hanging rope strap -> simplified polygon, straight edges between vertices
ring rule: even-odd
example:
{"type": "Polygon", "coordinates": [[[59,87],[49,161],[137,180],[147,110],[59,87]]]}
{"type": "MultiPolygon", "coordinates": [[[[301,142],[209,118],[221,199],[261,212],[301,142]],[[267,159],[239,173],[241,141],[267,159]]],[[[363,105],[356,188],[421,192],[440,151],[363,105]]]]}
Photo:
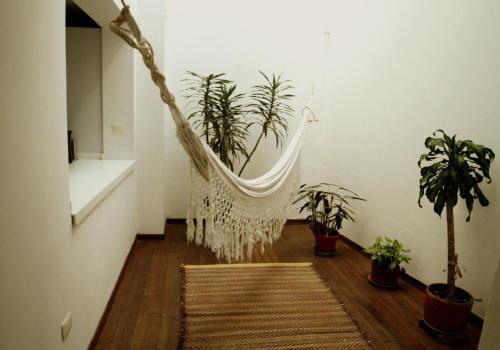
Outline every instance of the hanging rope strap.
{"type": "Polygon", "coordinates": [[[154,84],[159,88],[161,98],[168,106],[172,117],[176,125],[177,131],[177,136],[188,155],[193,165],[204,178],[208,180],[208,161],[207,154],[201,141],[179,109],[176,104],[173,96],[169,91],[165,82],[165,76],[159,70],[154,61],[154,51],[148,40],[144,38],[134,18],[131,13],[128,5],[122,0],[123,8],[118,17],[109,24],[110,30],[123,39],[131,47],[139,51],[145,64],[149,70],[154,84]],[[125,26],[123,25],[128,25],[128,30],[125,26]]]}

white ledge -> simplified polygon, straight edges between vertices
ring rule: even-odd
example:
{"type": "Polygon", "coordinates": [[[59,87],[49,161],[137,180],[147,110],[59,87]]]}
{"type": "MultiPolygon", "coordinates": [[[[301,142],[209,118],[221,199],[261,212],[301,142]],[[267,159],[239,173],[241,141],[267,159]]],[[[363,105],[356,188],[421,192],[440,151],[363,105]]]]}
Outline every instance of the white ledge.
{"type": "Polygon", "coordinates": [[[118,185],[131,173],[134,171],[135,160],[85,160],[81,159],[73,162],[69,165],[71,212],[73,225],[77,225],[118,185]]]}

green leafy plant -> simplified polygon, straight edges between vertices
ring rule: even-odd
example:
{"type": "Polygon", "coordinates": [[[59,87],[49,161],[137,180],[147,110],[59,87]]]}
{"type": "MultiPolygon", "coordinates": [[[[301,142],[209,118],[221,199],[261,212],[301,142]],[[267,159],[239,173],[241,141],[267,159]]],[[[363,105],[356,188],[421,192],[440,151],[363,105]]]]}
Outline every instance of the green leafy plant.
{"type": "Polygon", "coordinates": [[[421,176],[419,198],[418,203],[421,208],[421,199],[425,195],[430,202],[434,204],[434,211],[441,216],[443,210],[446,206],[447,224],[448,248],[447,299],[455,300],[455,281],[459,273],[455,248],[454,219],[453,207],[457,204],[459,194],[464,200],[469,213],[465,221],[469,221],[475,199],[479,201],[480,206],[487,206],[489,201],[478,186],[485,178],[489,184],[491,180],[489,170],[495,155],[491,149],[484,146],[476,144],[469,140],[457,140],[455,135],[451,137],[440,129],[433,133],[433,137],[426,138],[425,143],[428,152],[422,155],[418,163],[421,176]]]}
{"type": "Polygon", "coordinates": [[[211,74],[205,77],[192,72],[188,72],[189,78],[184,80],[188,82],[188,88],[183,91],[187,91],[188,105],[193,104],[192,112],[188,115],[188,119],[193,119],[193,126],[198,129],[201,129],[201,136],[205,138],[206,142],[219,157],[223,163],[234,171],[234,164],[241,156],[246,157],[247,155],[245,144],[248,136],[248,123],[246,119],[245,106],[241,103],[245,95],[236,92],[237,86],[231,81],[223,78],[224,74],[211,74]]]}
{"type": "Polygon", "coordinates": [[[408,263],[412,259],[407,255],[410,251],[404,248],[402,244],[396,239],[392,239],[388,237],[377,236],[375,241],[373,245],[363,250],[370,255],[372,260],[381,267],[385,267],[391,270],[393,270],[398,267],[402,263],[408,263]]]}
{"type": "Polygon", "coordinates": [[[301,214],[304,210],[310,213],[306,218],[307,222],[313,233],[327,236],[338,235],[344,220],[355,222],[354,217],[354,211],[349,201],[356,200],[367,201],[355,193],[343,187],[337,185],[325,183],[321,183],[316,185],[309,185],[305,184],[301,185],[297,198],[293,204],[304,201],[304,203],[299,209],[301,214]]]}
{"type": "Polygon", "coordinates": [[[187,85],[184,96],[188,101],[186,108],[189,112],[188,117],[205,141],[219,157],[224,164],[233,170],[238,160],[244,162],[238,174],[241,175],[263,139],[271,135],[275,137],[276,147],[281,147],[286,140],[288,129],[287,118],[291,116],[292,109],[286,102],[294,96],[287,92],[292,88],[288,80],[282,80],[280,75],[273,74],[271,78],[260,72],[267,83],[253,86],[250,94],[245,104],[245,94],[236,93],[236,85],[233,81],[226,79],[224,73],[205,76],[192,72],[187,72],[188,77],[183,80],[187,85]],[[247,141],[249,134],[249,129],[254,125],[260,126],[260,131],[257,140],[250,152],[247,152],[247,141]]]}
{"type": "Polygon", "coordinates": [[[286,139],[288,131],[288,125],[287,118],[292,116],[292,109],[287,103],[294,95],[287,92],[293,88],[288,80],[281,80],[281,75],[276,76],[274,73],[271,79],[262,72],[258,72],[264,77],[266,84],[253,86],[251,96],[252,102],[248,106],[248,111],[255,117],[255,121],[248,126],[255,124],[260,126],[261,131],[253,148],[248,154],[246,159],[239,173],[240,176],[261,142],[262,138],[266,138],[271,133],[275,139],[276,147],[281,147],[286,139]]]}

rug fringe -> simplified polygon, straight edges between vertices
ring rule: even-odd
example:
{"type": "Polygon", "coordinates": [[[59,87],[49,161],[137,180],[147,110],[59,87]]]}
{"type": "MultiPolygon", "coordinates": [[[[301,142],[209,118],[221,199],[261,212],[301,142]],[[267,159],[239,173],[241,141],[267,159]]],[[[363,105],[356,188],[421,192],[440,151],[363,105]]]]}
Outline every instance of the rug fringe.
{"type": "Polygon", "coordinates": [[[226,268],[238,268],[253,267],[251,268],[258,267],[307,267],[312,266],[312,262],[301,262],[297,263],[247,263],[225,264],[220,264],[198,265],[180,265],[181,269],[205,269],[226,268]]]}

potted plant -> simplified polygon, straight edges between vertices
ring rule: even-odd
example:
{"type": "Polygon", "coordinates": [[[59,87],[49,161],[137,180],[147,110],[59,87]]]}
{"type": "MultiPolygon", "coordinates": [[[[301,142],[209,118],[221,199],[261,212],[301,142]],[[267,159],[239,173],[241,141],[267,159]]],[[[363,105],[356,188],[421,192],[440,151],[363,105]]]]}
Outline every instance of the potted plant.
{"type": "Polygon", "coordinates": [[[420,183],[419,204],[424,194],[434,206],[434,210],[439,216],[446,207],[448,251],[447,283],[437,283],[429,285],[426,290],[424,308],[424,323],[429,327],[442,334],[454,334],[463,332],[468,322],[474,299],[468,292],[455,286],[455,280],[460,274],[457,262],[458,257],[455,251],[454,216],[453,208],[458,203],[458,196],[464,199],[468,212],[467,222],[469,221],[474,202],[477,198],[481,206],[487,206],[489,202],[479,187],[483,179],[487,179],[487,184],[491,182],[489,171],[490,165],[495,156],[494,152],[489,148],[476,144],[469,140],[457,140],[456,136],[450,137],[442,130],[438,130],[424,141],[428,152],[422,155],[418,163],[421,175],[420,183]]]}
{"type": "Polygon", "coordinates": [[[405,249],[401,243],[396,239],[392,239],[388,237],[384,237],[378,236],[373,245],[363,250],[370,255],[372,260],[372,268],[368,280],[375,285],[380,287],[391,288],[398,286],[399,275],[401,274],[400,263],[408,263],[411,259],[407,254],[410,250],[405,249]]]}
{"type": "Polygon", "coordinates": [[[314,185],[310,185],[305,184],[301,185],[298,196],[294,203],[306,201],[300,208],[300,214],[305,210],[310,213],[306,218],[309,226],[315,237],[316,242],[315,251],[317,255],[326,256],[333,256],[336,250],[336,242],[344,220],[349,220],[354,222],[354,212],[350,203],[351,200],[365,200],[353,192],[345,188],[336,185],[324,183],[314,185]]]}

